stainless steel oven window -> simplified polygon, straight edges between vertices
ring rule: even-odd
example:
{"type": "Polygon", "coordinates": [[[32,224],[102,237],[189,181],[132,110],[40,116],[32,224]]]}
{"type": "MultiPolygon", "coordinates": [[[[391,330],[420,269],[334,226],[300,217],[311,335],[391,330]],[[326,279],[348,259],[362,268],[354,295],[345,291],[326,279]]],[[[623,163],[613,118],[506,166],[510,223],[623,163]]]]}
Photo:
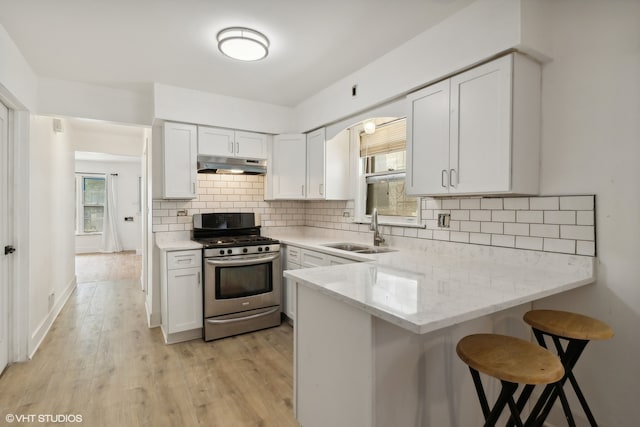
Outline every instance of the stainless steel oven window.
{"type": "Polygon", "coordinates": [[[272,273],[272,263],[261,263],[263,264],[240,266],[219,266],[215,271],[216,276],[215,281],[216,285],[215,290],[215,298],[219,300],[246,297],[270,292],[273,290],[272,273]]]}

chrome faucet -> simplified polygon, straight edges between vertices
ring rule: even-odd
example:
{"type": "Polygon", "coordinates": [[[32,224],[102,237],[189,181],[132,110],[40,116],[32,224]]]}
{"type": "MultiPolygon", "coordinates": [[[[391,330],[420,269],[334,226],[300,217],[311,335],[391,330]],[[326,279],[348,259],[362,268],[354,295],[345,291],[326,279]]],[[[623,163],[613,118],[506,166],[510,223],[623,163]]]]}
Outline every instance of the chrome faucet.
{"type": "Polygon", "coordinates": [[[385,241],[381,234],[379,229],[378,214],[377,208],[373,208],[372,214],[371,216],[372,220],[371,221],[370,230],[374,231],[373,242],[374,246],[381,246],[385,241]]]}

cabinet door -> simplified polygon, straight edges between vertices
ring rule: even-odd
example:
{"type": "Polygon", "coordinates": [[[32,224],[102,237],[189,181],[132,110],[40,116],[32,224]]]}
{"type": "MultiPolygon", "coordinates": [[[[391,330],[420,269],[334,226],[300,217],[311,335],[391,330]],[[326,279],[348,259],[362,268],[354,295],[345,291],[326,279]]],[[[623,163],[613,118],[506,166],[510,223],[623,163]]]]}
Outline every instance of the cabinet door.
{"type": "Polygon", "coordinates": [[[350,131],[345,129],[332,138],[325,141],[325,187],[323,193],[325,200],[347,200],[351,198],[350,193],[351,174],[350,173],[350,131]]]}
{"type": "Polygon", "coordinates": [[[202,301],[201,270],[199,266],[198,268],[179,269],[167,271],[167,282],[168,290],[167,295],[168,311],[168,333],[175,333],[194,329],[201,328],[203,324],[202,301]]]}
{"type": "Polygon", "coordinates": [[[412,195],[435,195],[448,193],[449,163],[449,127],[450,83],[448,79],[420,91],[409,97],[409,109],[407,123],[407,148],[406,193],[412,195]]]}
{"type": "Polygon", "coordinates": [[[305,199],[306,159],[306,136],[303,134],[289,134],[287,135],[278,135],[274,137],[273,146],[273,158],[271,170],[273,187],[273,199],[305,199]]]}
{"type": "Polygon", "coordinates": [[[164,169],[163,196],[165,198],[192,199],[197,197],[196,191],[197,157],[197,127],[193,125],[165,122],[164,127],[163,150],[163,163],[164,169]]]}
{"type": "Polygon", "coordinates": [[[510,191],[511,175],[511,80],[513,55],[507,56],[483,65],[451,78],[451,97],[452,103],[450,157],[450,193],[486,193],[510,191]]]}
{"type": "Polygon", "coordinates": [[[234,131],[232,130],[202,126],[198,126],[198,154],[212,156],[233,156],[235,148],[234,145],[234,131]]]}
{"type": "Polygon", "coordinates": [[[307,145],[307,199],[325,199],[325,129],[322,128],[307,135],[306,143],[307,145]]]}
{"type": "MultiPolygon", "coordinates": [[[[297,285],[294,279],[285,278],[283,284],[283,311],[287,317],[295,322],[296,306],[295,307],[296,295],[296,291],[297,285]]],[[[300,268],[300,264],[292,263],[288,262],[286,266],[286,270],[294,270],[300,268]]]]}
{"type": "Polygon", "coordinates": [[[235,155],[242,158],[257,159],[267,159],[267,136],[263,134],[249,132],[235,131],[235,155]]]}

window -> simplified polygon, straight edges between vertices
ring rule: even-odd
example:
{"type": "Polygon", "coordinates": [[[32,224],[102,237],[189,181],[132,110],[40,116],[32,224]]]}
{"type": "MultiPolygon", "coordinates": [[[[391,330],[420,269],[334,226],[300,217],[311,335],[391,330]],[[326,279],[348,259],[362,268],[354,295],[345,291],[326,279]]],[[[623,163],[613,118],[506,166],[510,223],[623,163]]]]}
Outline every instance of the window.
{"type": "Polygon", "coordinates": [[[418,198],[405,194],[406,144],[406,119],[398,119],[388,118],[385,123],[378,125],[373,133],[365,133],[361,124],[353,129],[357,135],[357,141],[359,149],[359,163],[360,179],[358,203],[356,205],[357,215],[361,221],[368,222],[374,207],[378,209],[378,214],[381,222],[390,224],[409,225],[420,223],[418,198]]]}
{"type": "Polygon", "coordinates": [[[84,174],[76,174],[76,189],[77,209],[76,234],[102,233],[105,209],[106,182],[104,175],[84,174]]]}

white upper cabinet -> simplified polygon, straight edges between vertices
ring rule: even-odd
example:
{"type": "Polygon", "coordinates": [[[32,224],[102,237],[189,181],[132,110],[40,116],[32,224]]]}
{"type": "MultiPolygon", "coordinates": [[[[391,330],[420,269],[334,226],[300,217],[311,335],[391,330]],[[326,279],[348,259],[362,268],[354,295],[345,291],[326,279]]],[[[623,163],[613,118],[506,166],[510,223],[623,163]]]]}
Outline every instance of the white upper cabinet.
{"type": "Polygon", "coordinates": [[[237,157],[262,160],[267,158],[267,135],[258,133],[238,131],[204,126],[198,126],[198,155],[214,156],[237,157]]]}
{"type": "Polygon", "coordinates": [[[521,54],[510,54],[426,88],[408,97],[410,109],[408,116],[407,151],[408,158],[407,183],[408,192],[415,195],[516,194],[538,194],[540,123],[540,66],[521,54]]]}
{"type": "Polygon", "coordinates": [[[197,127],[193,125],[169,122],[165,122],[163,132],[163,167],[164,171],[163,178],[163,198],[168,199],[193,199],[197,197],[196,191],[197,157],[197,127]]]}
{"type": "Polygon", "coordinates": [[[272,186],[271,192],[268,187],[266,193],[274,199],[345,200],[349,198],[349,132],[345,130],[330,140],[325,140],[325,129],[321,128],[308,134],[279,135],[274,137],[271,164],[268,174],[267,186],[272,186]]]}
{"type": "Polygon", "coordinates": [[[273,187],[272,195],[274,199],[304,199],[306,195],[306,136],[303,134],[285,134],[275,136],[273,142],[273,149],[271,163],[268,173],[271,175],[270,180],[273,187]]]}

